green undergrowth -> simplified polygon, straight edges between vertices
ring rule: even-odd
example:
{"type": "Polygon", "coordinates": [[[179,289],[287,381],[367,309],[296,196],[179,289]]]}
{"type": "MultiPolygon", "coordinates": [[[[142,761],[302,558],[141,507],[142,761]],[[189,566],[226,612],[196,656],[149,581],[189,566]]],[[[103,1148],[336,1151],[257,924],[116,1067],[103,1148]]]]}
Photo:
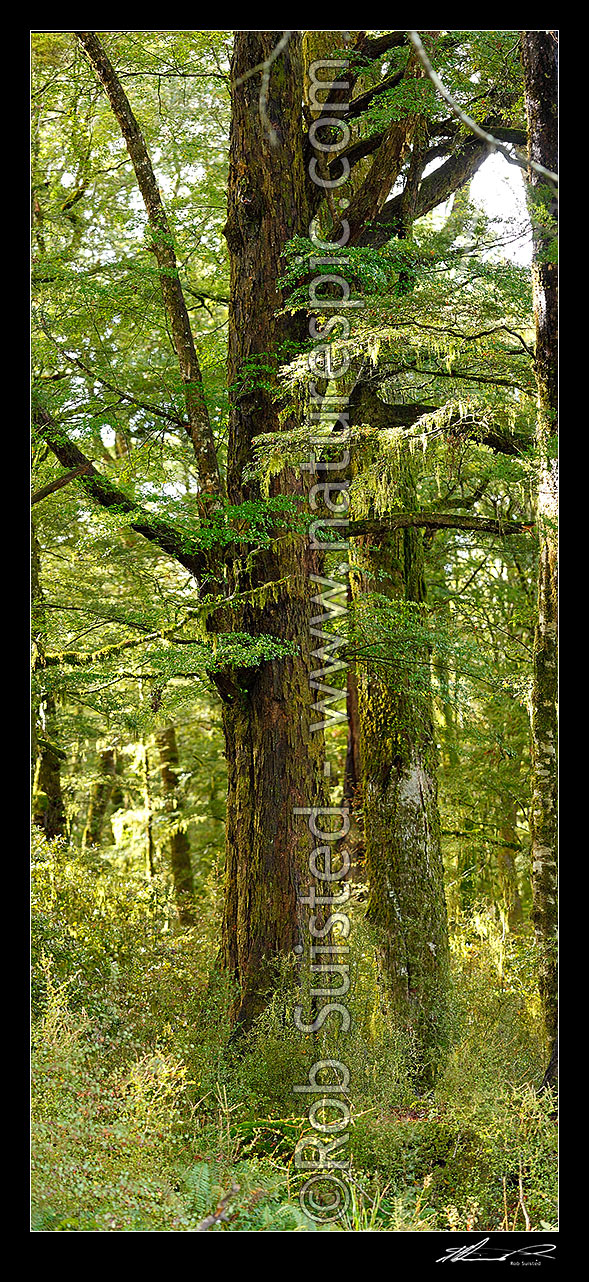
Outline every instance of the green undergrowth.
{"type": "Polygon", "coordinates": [[[211,1214],[219,1216],[207,1231],[439,1231],[555,1228],[556,1224],[556,1129],[553,1100],[537,1093],[546,1058],[533,979],[533,944],[528,934],[507,937],[502,924],[484,904],[457,921],[453,944],[452,1046],[432,1094],[415,1093],[411,1051],[398,1031],[375,1027],[376,982],[373,955],[360,904],[355,908],[350,990],[351,1032],[304,1037],[293,1027],[288,967],[278,979],[276,995],[250,1039],[228,1045],[230,989],[211,964],[218,927],[218,885],[211,879],[200,901],[197,927],[180,932],[174,924],[166,888],[85,863],[79,853],[59,841],[49,844],[35,834],[33,847],[32,1044],[32,1231],[193,1231],[211,1214]],[[330,1225],[316,1223],[302,1211],[298,1196],[303,1178],[293,1162],[296,1143],[311,1130],[305,1111],[309,1099],[293,1088],[307,1081],[312,1063],[330,1057],[344,1061],[350,1072],[350,1201],[344,1216],[330,1225]]]}

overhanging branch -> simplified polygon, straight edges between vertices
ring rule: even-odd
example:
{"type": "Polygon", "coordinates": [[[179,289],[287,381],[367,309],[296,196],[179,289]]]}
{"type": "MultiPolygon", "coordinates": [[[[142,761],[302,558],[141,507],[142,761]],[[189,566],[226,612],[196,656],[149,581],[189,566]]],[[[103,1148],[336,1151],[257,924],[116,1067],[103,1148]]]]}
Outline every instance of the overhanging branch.
{"type": "Polygon", "coordinates": [[[350,521],[347,528],[347,537],[369,536],[374,537],[403,528],[450,529],[489,533],[501,536],[516,534],[529,533],[533,525],[507,520],[449,514],[418,512],[403,512],[377,518],[365,518],[350,521]]]}
{"type": "Polygon", "coordinates": [[[68,472],[52,482],[34,492],[31,497],[31,506],[35,505],[46,497],[64,487],[76,478],[89,471],[92,465],[87,463],[68,472]]]}
{"type": "Polygon", "coordinates": [[[492,135],[460,108],[444,85],[432,66],[417,31],[409,30],[408,35],[427,74],[440,95],[449,106],[457,118],[476,136],[488,144],[491,149],[500,153],[510,164],[514,164],[527,172],[528,167],[540,176],[546,178],[558,188],[558,175],[554,172],[535,162],[530,159],[524,161],[510,153],[498,140],[496,136],[492,135]]]}
{"type": "Polygon", "coordinates": [[[185,552],[181,535],[173,526],[143,508],[97,471],[93,464],[71,440],[45,409],[37,406],[33,411],[33,421],[39,434],[62,465],[72,472],[76,472],[86,493],[103,507],[124,515],[132,515],[130,527],[171,556],[196,577],[206,573],[206,563],[203,554],[185,552]]]}

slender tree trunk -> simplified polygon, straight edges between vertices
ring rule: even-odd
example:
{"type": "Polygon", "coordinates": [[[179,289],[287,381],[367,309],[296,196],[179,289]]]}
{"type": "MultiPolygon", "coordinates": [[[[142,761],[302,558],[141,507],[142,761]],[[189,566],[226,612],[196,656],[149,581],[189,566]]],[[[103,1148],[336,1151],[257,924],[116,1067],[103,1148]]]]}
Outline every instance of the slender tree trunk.
{"type": "MultiPolygon", "coordinates": [[[[349,806],[351,825],[347,840],[347,844],[351,857],[351,879],[362,876],[360,870],[364,856],[363,817],[362,768],[360,746],[361,735],[358,696],[358,680],[355,667],[349,665],[347,673],[346,706],[348,730],[343,789],[343,802],[349,806]]],[[[351,603],[351,588],[349,588],[349,598],[351,603]]]]}
{"type": "Polygon", "coordinates": [[[154,879],[155,871],[155,851],[153,835],[153,812],[148,744],[144,742],[142,746],[142,759],[143,791],[146,822],[146,869],[148,880],[154,879]]]}
{"type": "MultiPolygon", "coordinates": [[[[536,328],[536,351],[535,364],[538,392],[537,437],[540,471],[537,504],[537,521],[539,538],[538,615],[534,645],[531,721],[533,784],[531,815],[533,915],[539,961],[539,984],[549,1045],[552,1050],[557,1031],[557,600],[557,424],[558,290],[557,269],[553,254],[555,230],[546,229],[547,215],[556,218],[556,200],[546,182],[530,170],[530,204],[534,233],[533,287],[536,328]]],[[[556,173],[558,166],[557,104],[558,78],[557,40],[555,31],[526,31],[522,33],[522,53],[525,81],[530,159],[556,173]]]]}
{"type": "Polygon", "coordinates": [[[170,723],[156,735],[156,741],[159,752],[161,777],[165,806],[173,826],[170,838],[170,859],[179,923],[184,926],[194,926],[194,889],[189,838],[184,828],[177,826],[182,817],[182,811],[178,787],[178,778],[179,756],[174,725],[170,723]]]}
{"type": "MultiPolygon", "coordinates": [[[[33,793],[33,821],[50,838],[65,835],[66,815],[61,786],[61,765],[66,756],[56,742],[57,732],[55,700],[51,694],[46,694],[33,709],[33,731],[32,736],[34,756],[33,793]]],[[[45,663],[46,641],[46,628],[43,593],[41,579],[40,550],[35,528],[32,524],[31,548],[32,552],[32,629],[33,651],[32,663],[34,672],[43,669],[45,663]]]]}
{"type": "MultiPolygon", "coordinates": [[[[430,698],[411,691],[401,661],[397,668],[379,669],[378,664],[364,666],[358,680],[367,878],[369,882],[367,917],[375,929],[382,1004],[396,1023],[412,1036],[418,1056],[417,1082],[425,1087],[432,1085],[445,1043],[449,952],[436,781],[437,756],[430,698]]],[[[352,580],[354,595],[376,592],[400,601],[424,602],[423,535],[415,527],[384,536],[377,544],[370,536],[355,541],[352,580]]],[[[373,423],[387,408],[365,387],[355,410],[361,421],[373,423]]],[[[410,502],[412,484],[405,460],[401,461],[400,493],[410,502]]]]}
{"type": "Polygon", "coordinates": [[[82,838],[82,849],[95,848],[101,844],[104,821],[115,783],[116,769],[115,750],[107,747],[100,751],[99,775],[94,781],[91,786],[87,818],[82,838]]]}
{"type": "Polygon", "coordinates": [[[115,777],[113,789],[111,796],[111,801],[112,813],[124,807],[125,801],[125,794],[123,784],[123,766],[124,758],[119,752],[115,752],[115,777]]]}
{"type": "Polygon", "coordinates": [[[501,893],[510,931],[516,932],[521,928],[523,921],[523,913],[518,883],[515,861],[514,848],[517,843],[517,807],[515,801],[510,800],[507,805],[503,820],[499,830],[499,839],[506,844],[498,848],[497,861],[501,893]]]}

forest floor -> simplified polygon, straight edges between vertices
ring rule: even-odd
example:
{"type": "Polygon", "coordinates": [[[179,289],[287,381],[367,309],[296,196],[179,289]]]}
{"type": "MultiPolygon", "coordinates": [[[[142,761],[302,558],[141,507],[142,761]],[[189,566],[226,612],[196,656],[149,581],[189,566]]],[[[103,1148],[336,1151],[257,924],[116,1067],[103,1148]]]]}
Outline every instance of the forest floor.
{"type": "Polygon", "coordinates": [[[181,931],[172,924],[167,888],[90,864],[64,842],[47,843],[36,834],[33,843],[33,1049],[32,1053],[33,1231],[195,1231],[207,1216],[218,1213],[209,1231],[377,1231],[552,1230],[556,1228],[556,1127],[552,1098],[538,1094],[546,1057],[534,980],[533,940],[529,929],[509,936],[494,911],[480,903],[458,912],[452,924],[453,988],[452,1044],[433,1093],[418,1096],[411,1084],[410,1057],[401,1037],[374,1023],[375,987],[373,953],[358,904],[355,934],[353,1024],[344,1046],[351,1077],[350,1182],[353,1193],[346,1214],[332,1225],[319,1225],[302,1212],[298,1195],[303,1179],[293,1164],[296,1142],[310,1128],[295,1083],[305,1081],[312,1061],[343,1049],[297,1033],[289,1017],[287,989],[280,991],[253,1038],[236,1054],[228,1050],[228,989],[209,973],[217,922],[218,892],[212,881],[196,928],[181,931]]]}

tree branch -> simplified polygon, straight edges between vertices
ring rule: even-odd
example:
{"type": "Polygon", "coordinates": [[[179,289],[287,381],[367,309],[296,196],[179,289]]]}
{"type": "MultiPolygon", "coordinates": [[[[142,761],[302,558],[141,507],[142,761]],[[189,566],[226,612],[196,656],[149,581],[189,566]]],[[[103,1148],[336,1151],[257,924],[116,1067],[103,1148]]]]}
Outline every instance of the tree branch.
{"type": "Polygon", "coordinates": [[[357,52],[370,61],[375,60],[391,49],[406,44],[407,34],[405,30],[396,30],[382,36],[370,39],[366,38],[365,32],[361,32],[357,40],[355,52],[357,52]]]}
{"type": "Polygon", "coordinates": [[[503,535],[528,533],[533,525],[513,521],[480,517],[458,516],[454,514],[403,512],[377,518],[366,518],[349,521],[347,532],[347,537],[375,536],[403,528],[452,529],[503,535]]]}
{"type": "MultiPolygon", "coordinates": [[[[366,224],[378,216],[400,172],[411,141],[416,122],[415,116],[408,113],[402,121],[392,121],[384,132],[381,142],[374,156],[370,169],[359,190],[352,199],[345,216],[350,229],[348,244],[362,243],[366,224]]],[[[419,75],[416,59],[412,56],[403,71],[402,79],[411,79],[419,75]]]]}
{"type": "Polygon", "coordinates": [[[206,1216],[191,1232],[203,1232],[207,1231],[215,1224],[231,1217],[231,1205],[241,1188],[233,1179],[230,1190],[223,1197],[219,1203],[215,1211],[206,1216]]]}
{"type": "Polygon", "coordinates": [[[405,72],[405,68],[403,68],[387,77],[361,94],[351,100],[347,114],[349,118],[357,117],[366,110],[374,98],[387,90],[395,87],[400,83],[404,76],[405,72]]]}
{"type": "Polygon", "coordinates": [[[156,545],[186,568],[193,576],[198,577],[206,572],[206,563],[204,555],[198,552],[192,554],[185,551],[181,534],[165,521],[146,510],[116,487],[96,470],[93,464],[69,438],[48,412],[39,406],[33,410],[33,421],[39,434],[62,464],[69,469],[77,471],[86,493],[103,507],[124,514],[133,514],[131,528],[156,545]]]}
{"type": "MultiPolygon", "coordinates": [[[[422,180],[417,197],[415,217],[420,218],[444,201],[458,189],[471,180],[489,153],[488,144],[470,138],[465,144],[454,152],[444,164],[422,180]]],[[[369,226],[365,227],[358,241],[359,245],[380,248],[398,232],[402,215],[403,197],[402,193],[387,201],[369,226]]]]}
{"type": "Polygon", "coordinates": [[[137,648],[151,641],[169,637],[180,625],[176,623],[169,628],[144,634],[139,637],[133,637],[117,642],[93,652],[64,651],[46,654],[41,667],[63,666],[78,667],[96,664],[106,660],[129,649],[137,648]]]}
{"type": "Polygon", "coordinates": [[[90,471],[91,464],[87,463],[66,473],[56,480],[41,488],[32,494],[31,499],[31,506],[35,505],[49,495],[59,490],[84,473],[90,471]]]}
{"type": "Polygon", "coordinates": [[[145,141],[123,88],[95,32],[75,32],[105,90],[126,143],[144,202],[153,238],[153,247],[158,265],[164,303],[169,320],[183,384],[189,425],[205,506],[210,508],[213,500],[221,495],[222,488],[213,435],[203,391],[202,377],[196,351],[187,308],[179,277],[173,239],[145,141]]]}
{"type": "Polygon", "coordinates": [[[427,74],[444,101],[448,104],[455,115],[466,127],[480,139],[487,143],[491,149],[500,153],[510,164],[514,164],[527,172],[530,166],[536,173],[552,182],[558,190],[558,175],[545,167],[531,160],[522,160],[518,157],[511,154],[498,140],[496,136],[490,134],[471,117],[464,112],[455,101],[445,87],[432,66],[417,31],[409,30],[408,35],[427,74]]]}

